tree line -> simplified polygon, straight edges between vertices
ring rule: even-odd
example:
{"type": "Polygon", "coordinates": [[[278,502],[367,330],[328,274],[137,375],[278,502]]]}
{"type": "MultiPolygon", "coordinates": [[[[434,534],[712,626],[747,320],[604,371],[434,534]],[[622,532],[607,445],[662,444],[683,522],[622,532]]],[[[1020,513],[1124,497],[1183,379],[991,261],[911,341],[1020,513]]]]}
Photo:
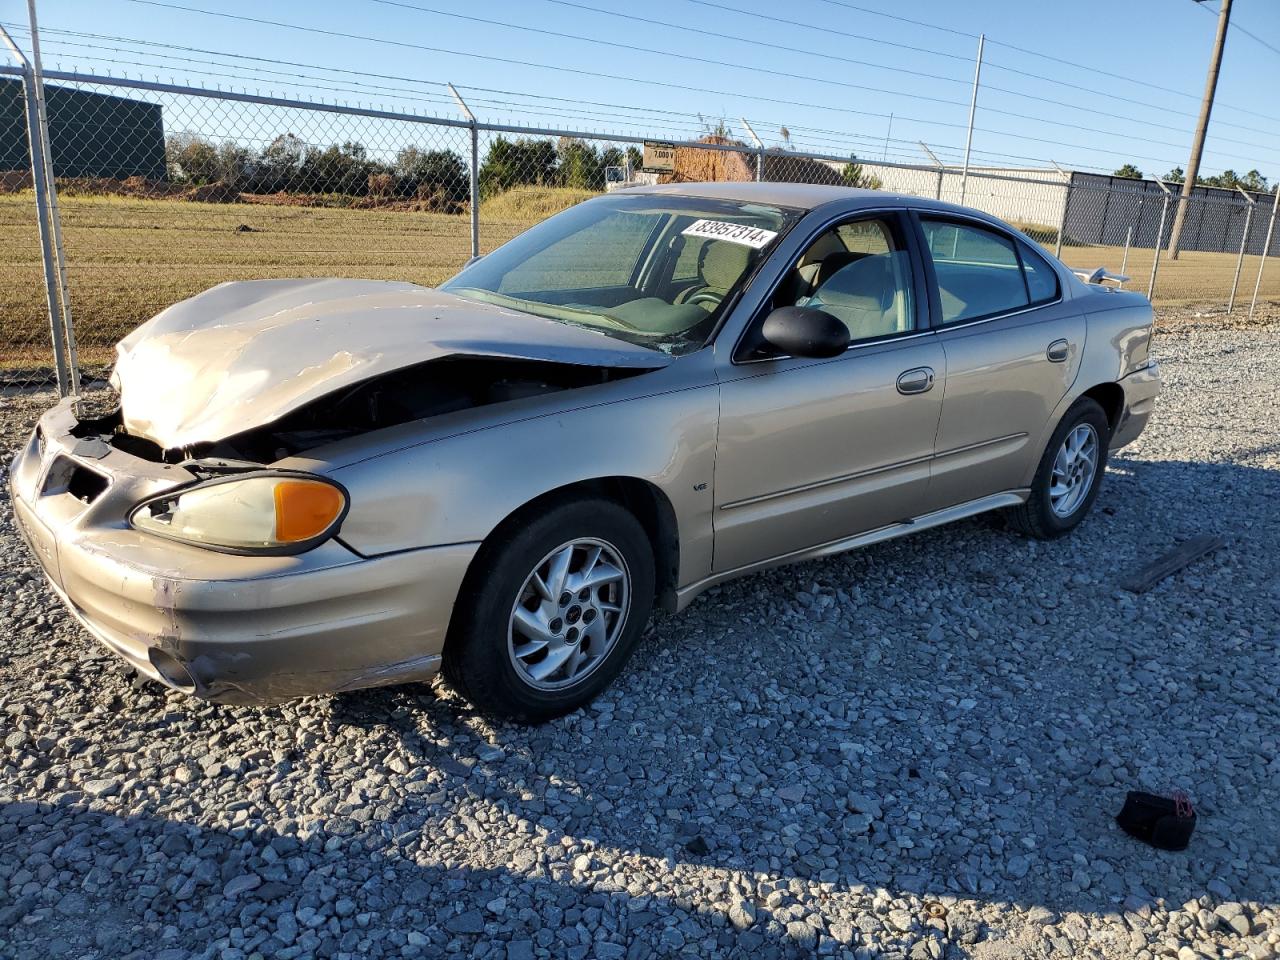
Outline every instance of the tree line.
{"type": "MultiPolygon", "coordinates": [[[[461,203],[470,197],[470,176],[467,163],[454,151],[405,146],[388,162],[372,158],[364,145],[353,140],[321,147],[307,143],[292,133],[282,134],[257,151],[234,141],[217,142],[188,132],[169,136],[165,147],[169,180],[195,186],[222,182],[248,193],[278,192],[431,199],[461,203]]],[[[641,153],[635,146],[598,148],[580,139],[563,137],[558,140],[496,137],[492,140],[478,172],[482,196],[490,196],[523,185],[569,187],[599,191],[605,188],[605,168],[630,163],[634,170],[641,166],[641,153]]]]}
{"type": "MultiPolygon", "coordinates": [[[[1237,174],[1234,170],[1228,169],[1214,176],[1196,176],[1196,186],[1218,187],[1233,190],[1238,187],[1250,192],[1265,193],[1270,189],[1267,177],[1262,176],[1257,169],[1252,169],[1243,175],[1237,174]]],[[[1131,179],[1144,179],[1144,173],[1132,163],[1126,163],[1114,172],[1113,176],[1131,179]]],[[[1159,178],[1165,182],[1181,184],[1185,182],[1185,172],[1182,167],[1178,166],[1159,178]]]]}

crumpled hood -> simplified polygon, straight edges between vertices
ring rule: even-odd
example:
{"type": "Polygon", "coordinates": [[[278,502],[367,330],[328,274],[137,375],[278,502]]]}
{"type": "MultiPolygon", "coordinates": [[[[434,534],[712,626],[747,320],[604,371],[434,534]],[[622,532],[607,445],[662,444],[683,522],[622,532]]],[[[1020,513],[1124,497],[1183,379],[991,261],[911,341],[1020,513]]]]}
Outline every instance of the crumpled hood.
{"type": "Polygon", "coordinates": [[[272,422],[307,403],[343,387],[414,364],[455,355],[537,360],[606,367],[659,368],[671,361],[666,355],[597,332],[462,298],[406,282],[330,279],[294,279],[228,282],[168,308],[121,340],[112,382],[120,392],[124,425],[130,434],[149,438],[167,450],[222,439],[272,422]]]}

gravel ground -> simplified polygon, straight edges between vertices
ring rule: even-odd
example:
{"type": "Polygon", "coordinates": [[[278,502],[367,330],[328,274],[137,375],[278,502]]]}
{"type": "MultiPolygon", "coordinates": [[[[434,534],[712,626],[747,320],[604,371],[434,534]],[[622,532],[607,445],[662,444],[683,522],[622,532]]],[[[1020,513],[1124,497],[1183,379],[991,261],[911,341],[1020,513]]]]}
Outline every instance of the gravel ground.
{"type": "MultiPolygon", "coordinates": [[[[134,680],[65,615],[18,541],[7,502],[0,502],[0,715],[0,958],[353,957],[635,958],[668,956],[1041,957],[1273,957],[1280,948],[1279,714],[1280,524],[1280,316],[1266,322],[1232,330],[1205,316],[1163,316],[1158,350],[1168,391],[1146,436],[1114,458],[1093,515],[1071,538],[1050,545],[1023,540],[982,518],[837,558],[753,576],[711,592],[680,617],[657,621],[623,679],[590,709],[533,730],[477,719],[443,684],[315,699],[264,710],[210,706],[134,680]],[[1190,793],[1201,818],[1187,853],[1161,853],[1125,837],[1112,821],[1130,787],[1190,793]],[[1226,535],[1228,546],[1139,597],[1115,589],[1118,578],[1181,540],[1204,531],[1226,535]]],[[[49,398],[0,398],[0,447],[11,450],[49,398]]]]}

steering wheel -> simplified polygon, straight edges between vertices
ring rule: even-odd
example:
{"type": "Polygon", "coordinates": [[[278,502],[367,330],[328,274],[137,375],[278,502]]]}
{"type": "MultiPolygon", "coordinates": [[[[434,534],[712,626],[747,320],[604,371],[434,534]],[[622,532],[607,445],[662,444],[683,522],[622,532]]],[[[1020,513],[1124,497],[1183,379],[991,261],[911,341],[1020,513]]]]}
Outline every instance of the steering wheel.
{"type": "Polygon", "coordinates": [[[724,295],[713,291],[700,291],[689,298],[684,302],[691,305],[701,302],[708,302],[718,306],[723,302],[724,295]]]}

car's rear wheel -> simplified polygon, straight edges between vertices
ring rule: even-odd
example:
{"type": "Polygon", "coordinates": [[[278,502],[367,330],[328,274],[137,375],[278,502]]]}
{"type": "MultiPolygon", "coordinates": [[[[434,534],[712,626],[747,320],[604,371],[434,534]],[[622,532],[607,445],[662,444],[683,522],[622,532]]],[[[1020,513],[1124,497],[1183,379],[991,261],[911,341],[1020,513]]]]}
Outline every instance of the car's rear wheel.
{"type": "Polygon", "coordinates": [[[557,504],[499,532],[478,555],[459,595],[442,668],[450,684],[483,713],[536,722],[567,713],[589,702],[615,678],[627,660],[648,619],[654,596],[653,548],[641,524],[627,510],[610,500],[592,499],[557,504]]]}
{"type": "Polygon", "coordinates": [[[1041,458],[1027,502],[1009,511],[1010,524],[1021,533],[1040,539],[1053,539],[1069,532],[1085,518],[1097,496],[1106,464],[1110,431],[1109,422],[1102,408],[1090,398],[1082,398],[1069,409],[1051,438],[1041,458]]]}

